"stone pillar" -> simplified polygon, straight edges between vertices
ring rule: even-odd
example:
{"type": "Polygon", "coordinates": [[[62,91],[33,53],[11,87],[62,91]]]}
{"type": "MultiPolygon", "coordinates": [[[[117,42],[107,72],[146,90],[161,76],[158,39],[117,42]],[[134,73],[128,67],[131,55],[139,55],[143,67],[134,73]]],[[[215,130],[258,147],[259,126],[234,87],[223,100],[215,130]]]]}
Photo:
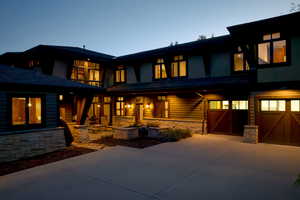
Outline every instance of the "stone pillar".
{"type": "Polygon", "coordinates": [[[90,140],[89,139],[88,126],[86,125],[74,125],[75,132],[73,136],[74,136],[74,141],[80,143],[88,143],[90,140]]]}
{"type": "Polygon", "coordinates": [[[257,144],[258,142],[258,126],[254,125],[245,125],[244,128],[244,132],[243,141],[247,143],[257,144]]]}
{"type": "Polygon", "coordinates": [[[258,127],[259,126],[255,125],[255,109],[256,111],[255,102],[255,97],[254,95],[250,95],[248,99],[249,106],[248,109],[248,121],[249,125],[245,125],[244,128],[243,141],[247,143],[251,143],[254,144],[258,143],[258,127]]]}

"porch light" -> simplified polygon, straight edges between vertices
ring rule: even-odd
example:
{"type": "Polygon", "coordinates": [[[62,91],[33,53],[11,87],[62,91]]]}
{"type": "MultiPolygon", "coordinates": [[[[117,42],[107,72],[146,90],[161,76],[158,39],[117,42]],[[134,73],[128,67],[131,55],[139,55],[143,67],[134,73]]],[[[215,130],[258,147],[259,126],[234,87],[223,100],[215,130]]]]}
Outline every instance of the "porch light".
{"type": "Polygon", "coordinates": [[[148,109],[150,109],[150,104],[146,104],[146,106],[144,106],[148,109]]]}
{"type": "Polygon", "coordinates": [[[102,106],[99,104],[96,106],[99,108],[102,106]]]}
{"type": "Polygon", "coordinates": [[[132,107],[131,104],[127,104],[126,107],[130,109],[132,107]]]}
{"type": "Polygon", "coordinates": [[[30,103],[28,103],[28,107],[31,107],[33,105],[30,103]]]}
{"type": "Polygon", "coordinates": [[[59,95],[59,100],[62,101],[63,99],[63,95],[59,95]]]}

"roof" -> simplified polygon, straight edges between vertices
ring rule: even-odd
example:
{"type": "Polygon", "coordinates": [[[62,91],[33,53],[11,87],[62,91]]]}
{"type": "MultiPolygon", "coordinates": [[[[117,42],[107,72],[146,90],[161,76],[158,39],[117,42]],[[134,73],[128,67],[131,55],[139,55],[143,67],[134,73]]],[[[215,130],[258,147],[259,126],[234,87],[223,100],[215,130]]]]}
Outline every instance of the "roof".
{"type": "Polygon", "coordinates": [[[249,77],[245,76],[234,77],[214,77],[197,79],[183,80],[169,80],[153,82],[142,83],[128,84],[123,84],[114,86],[106,89],[107,91],[112,93],[115,92],[146,92],[151,91],[153,92],[171,90],[184,90],[191,89],[189,90],[214,89],[222,89],[230,87],[231,88],[243,88],[249,85],[250,82],[249,77]]]}
{"type": "Polygon", "coordinates": [[[0,81],[1,89],[6,88],[2,86],[16,86],[16,88],[20,87],[21,88],[26,86],[30,88],[38,87],[51,88],[55,90],[57,89],[70,90],[70,91],[75,90],[86,91],[90,92],[93,91],[97,92],[104,91],[104,89],[98,87],[87,85],[57,77],[53,76],[49,76],[33,70],[27,69],[23,69],[0,64],[0,81]]]}
{"type": "Polygon", "coordinates": [[[61,54],[65,56],[76,57],[88,58],[97,61],[106,61],[111,60],[115,57],[114,56],[89,50],[87,49],[77,47],[65,46],[42,45],[41,45],[39,45],[37,46],[23,52],[26,54],[30,54],[38,52],[39,53],[47,53],[49,56],[49,53],[60,55],[61,54]]]}
{"type": "Polygon", "coordinates": [[[283,30],[290,30],[292,29],[293,31],[297,30],[294,28],[296,22],[300,20],[300,12],[296,12],[294,13],[288,14],[270,18],[256,21],[237,25],[227,27],[227,28],[231,34],[234,34],[240,32],[250,33],[257,32],[257,30],[262,30],[266,31],[279,28],[283,30]]]}
{"type": "Polygon", "coordinates": [[[205,51],[210,50],[221,49],[231,44],[231,39],[230,35],[223,35],[225,36],[221,36],[207,39],[199,40],[191,42],[180,44],[175,45],[151,50],[145,51],[127,55],[116,57],[116,60],[120,62],[125,61],[140,60],[147,59],[147,58],[160,56],[168,54],[181,53],[189,52],[197,50],[199,51],[203,50],[205,51]]]}

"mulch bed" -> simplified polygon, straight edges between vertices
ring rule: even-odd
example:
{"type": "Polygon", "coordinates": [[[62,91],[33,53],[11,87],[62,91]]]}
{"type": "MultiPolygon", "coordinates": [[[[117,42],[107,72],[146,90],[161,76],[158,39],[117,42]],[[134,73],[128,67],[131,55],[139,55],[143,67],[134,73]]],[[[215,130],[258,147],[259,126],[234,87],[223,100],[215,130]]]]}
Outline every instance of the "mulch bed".
{"type": "Polygon", "coordinates": [[[95,151],[95,150],[84,148],[71,146],[61,150],[33,157],[15,161],[13,161],[5,163],[0,163],[0,176],[2,176],[8,174],[26,169],[45,164],[54,162],[68,158],[78,156],[84,154],[90,153],[95,151]]]}
{"type": "Polygon", "coordinates": [[[139,138],[131,140],[122,140],[114,139],[111,137],[106,137],[108,138],[104,138],[94,141],[94,143],[96,143],[103,144],[107,146],[117,146],[117,145],[130,147],[137,148],[141,149],[144,148],[160,144],[166,142],[155,139],[145,138],[139,138]]]}

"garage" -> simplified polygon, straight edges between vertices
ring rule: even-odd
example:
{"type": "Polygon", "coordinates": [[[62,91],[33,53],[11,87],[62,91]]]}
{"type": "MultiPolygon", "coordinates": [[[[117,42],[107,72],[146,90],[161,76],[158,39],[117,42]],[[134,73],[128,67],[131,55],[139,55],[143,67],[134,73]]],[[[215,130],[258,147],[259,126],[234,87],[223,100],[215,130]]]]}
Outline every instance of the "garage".
{"type": "Polygon", "coordinates": [[[244,125],[247,125],[248,121],[248,101],[246,100],[211,100],[210,102],[209,100],[208,119],[208,132],[210,133],[223,134],[238,135],[242,136],[243,134],[244,125]]]}
{"type": "Polygon", "coordinates": [[[300,99],[268,99],[257,99],[256,104],[256,123],[259,127],[259,142],[278,144],[293,145],[300,146],[300,99]]]}

